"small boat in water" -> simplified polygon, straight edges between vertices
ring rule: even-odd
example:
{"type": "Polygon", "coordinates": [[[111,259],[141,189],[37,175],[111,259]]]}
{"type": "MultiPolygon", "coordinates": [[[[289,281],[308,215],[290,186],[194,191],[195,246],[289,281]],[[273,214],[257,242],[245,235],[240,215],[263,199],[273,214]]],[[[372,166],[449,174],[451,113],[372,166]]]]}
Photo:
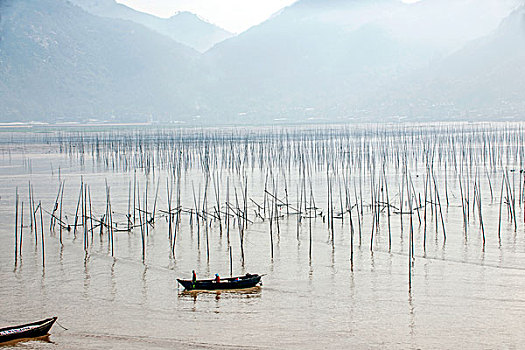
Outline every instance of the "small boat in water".
{"type": "Polygon", "coordinates": [[[13,341],[24,339],[28,339],[42,337],[47,336],[49,331],[57,319],[57,317],[55,317],[27,324],[17,326],[13,326],[0,329],[0,344],[13,341]]]}
{"type": "Polygon", "coordinates": [[[194,281],[190,280],[176,279],[187,291],[200,290],[222,290],[241,289],[245,289],[254,287],[261,282],[262,275],[254,274],[247,274],[242,276],[227,278],[221,278],[219,282],[214,279],[198,280],[194,281]]]}

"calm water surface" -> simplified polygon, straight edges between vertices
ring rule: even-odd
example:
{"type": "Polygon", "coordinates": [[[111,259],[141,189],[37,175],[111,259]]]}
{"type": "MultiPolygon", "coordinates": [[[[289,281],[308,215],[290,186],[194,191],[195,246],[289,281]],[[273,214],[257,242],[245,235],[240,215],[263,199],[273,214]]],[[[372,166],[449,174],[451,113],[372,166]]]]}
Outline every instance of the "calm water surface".
{"type": "MultiPolygon", "coordinates": [[[[229,254],[226,231],[220,234],[218,222],[211,222],[209,229],[209,259],[206,250],[204,227],[198,236],[196,227],[190,229],[189,216],[185,216],[177,236],[175,258],[170,256],[167,219],[160,214],[147,238],[146,259],[142,260],[140,231],[116,232],[113,258],[106,235],[100,236],[96,230],[86,254],[82,234],[63,231],[63,246],[59,242],[59,231],[49,232],[49,214],[44,213],[46,264],[42,266],[41,247],[28,227],[24,227],[22,255],[14,262],[14,200],[17,187],[27,209],[28,180],[33,184],[35,199],[48,211],[52,209],[60,181],[65,179],[64,220],[73,223],[81,174],[92,190],[94,210],[100,218],[105,208],[105,180],[110,185],[115,222],[125,222],[129,181],[133,179],[133,171],[107,170],[91,160],[82,166],[74,157],[59,153],[55,145],[4,145],[0,163],[0,325],[23,323],[56,315],[67,331],[55,324],[49,342],[19,343],[15,349],[169,349],[200,348],[223,349],[269,348],[312,349],[350,347],[359,349],[380,348],[416,349],[497,348],[520,349],[525,342],[525,233],[521,205],[517,231],[504,215],[501,245],[497,239],[499,207],[498,198],[491,201],[486,183],[482,189],[486,244],[484,248],[478,222],[472,221],[465,239],[463,216],[456,182],[450,178],[450,204],[443,212],[447,236],[445,243],[441,229],[436,233],[433,218],[428,225],[426,253],[422,248],[423,226],[415,225],[415,254],[412,288],[408,289],[408,216],[404,217],[404,228],[401,232],[399,215],[392,215],[392,248],[389,252],[386,214],[382,212],[380,229],[370,250],[371,216],[365,210],[361,245],[356,230],[354,268],[350,268],[350,230],[348,220],[335,222],[333,245],[331,235],[321,217],[311,220],[312,255],[309,259],[309,221],[303,220],[297,240],[297,216],[284,217],[280,222],[280,233],[274,232],[274,254],[271,258],[268,221],[257,220],[246,229],[244,240],[245,264],[240,259],[239,229],[234,225],[230,230],[234,274],[264,273],[263,286],[251,291],[186,294],[177,285],[176,278],[190,278],[193,268],[201,278],[216,274],[229,275],[229,254]]],[[[196,192],[205,190],[200,169],[189,169],[181,178],[183,207],[193,207],[192,182],[196,192]]],[[[154,174],[138,174],[139,182],[150,181],[149,205],[153,204],[156,179],[161,179],[157,207],[166,210],[166,170],[159,170],[154,174]]],[[[248,178],[249,196],[262,204],[264,171],[250,170],[248,178]]],[[[326,180],[322,172],[312,180],[319,207],[326,206],[326,180]]],[[[295,192],[297,178],[290,181],[295,192]]],[[[392,185],[392,198],[399,190],[392,185]]],[[[26,208],[24,224],[29,225],[26,208]]]]}

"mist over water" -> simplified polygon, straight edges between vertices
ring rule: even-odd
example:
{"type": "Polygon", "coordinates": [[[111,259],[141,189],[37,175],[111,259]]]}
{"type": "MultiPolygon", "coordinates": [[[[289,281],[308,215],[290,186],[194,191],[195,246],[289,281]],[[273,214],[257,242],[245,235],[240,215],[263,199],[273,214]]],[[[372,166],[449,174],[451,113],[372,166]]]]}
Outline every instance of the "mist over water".
{"type": "Polygon", "coordinates": [[[320,126],[292,128],[166,129],[139,130],[118,128],[107,130],[12,132],[0,134],[0,269],[1,325],[17,324],[56,315],[67,331],[55,325],[49,342],[28,342],[15,347],[31,349],[80,349],[257,348],[315,348],[338,347],[373,348],[519,348],[525,339],[521,327],[525,319],[525,237],[523,210],[523,124],[419,124],[320,126]],[[139,219],[131,232],[115,230],[112,257],[108,230],[88,232],[86,250],[84,228],[63,229],[61,246],[59,225],[49,231],[50,219],[60,182],[64,182],[63,222],[74,224],[81,180],[90,188],[93,218],[99,221],[106,211],[106,183],[110,187],[113,222],[125,230],[129,201],[133,199],[134,180],[142,202],[148,183],[148,209],[151,213],[157,196],[154,225],[149,227],[144,260],[139,219]],[[200,278],[230,275],[229,246],[233,257],[233,274],[264,273],[263,286],[249,291],[187,294],[180,289],[175,278],[190,278],[193,269],[200,278]],[[45,263],[42,267],[41,237],[31,232],[28,207],[28,181],[33,186],[34,200],[44,208],[45,263]],[[182,212],[172,255],[167,214],[169,187],[173,186],[172,208],[176,207],[178,190],[182,212]],[[24,205],[23,246],[15,264],[14,229],[16,188],[24,205]],[[241,235],[238,216],[225,203],[243,211],[243,190],[247,190],[247,225],[241,235]],[[205,205],[209,214],[198,225],[189,212],[196,208],[203,214],[205,205]],[[409,250],[412,231],[414,252],[411,285],[409,289],[409,250]],[[230,212],[229,231],[223,214],[221,223],[210,213],[230,212]],[[273,258],[270,234],[270,209],[275,210],[272,222],[273,258]],[[467,226],[465,222],[465,198],[469,203],[467,226]],[[500,192],[503,176],[507,178],[504,192],[500,192]],[[516,221],[511,217],[513,199],[516,221]],[[331,230],[329,207],[334,218],[331,230]],[[503,197],[500,223],[500,193],[503,197]],[[219,205],[215,196],[219,188],[219,205]]]}

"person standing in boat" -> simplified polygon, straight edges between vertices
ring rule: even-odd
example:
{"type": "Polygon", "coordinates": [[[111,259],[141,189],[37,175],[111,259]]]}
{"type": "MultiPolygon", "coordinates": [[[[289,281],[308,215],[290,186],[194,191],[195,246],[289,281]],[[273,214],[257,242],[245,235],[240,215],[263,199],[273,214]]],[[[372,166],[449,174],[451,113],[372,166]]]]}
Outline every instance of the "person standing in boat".
{"type": "Polygon", "coordinates": [[[197,278],[195,270],[193,270],[192,273],[192,283],[195,284],[197,280],[197,278]]]}
{"type": "Polygon", "coordinates": [[[220,279],[219,274],[215,274],[215,280],[213,280],[217,283],[220,283],[220,279]]]}

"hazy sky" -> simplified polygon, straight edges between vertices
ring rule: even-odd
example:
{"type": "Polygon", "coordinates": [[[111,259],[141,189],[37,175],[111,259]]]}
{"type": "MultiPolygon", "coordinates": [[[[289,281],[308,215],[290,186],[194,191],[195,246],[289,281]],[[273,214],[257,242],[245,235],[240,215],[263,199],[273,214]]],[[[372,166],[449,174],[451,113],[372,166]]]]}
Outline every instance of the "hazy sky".
{"type": "Polygon", "coordinates": [[[295,2],[297,0],[117,0],[117,2],[122,3],[137,10],[153,14],[162,17],[169,17],[179,11],[189,11],[194,13],[206,20],[230,31],[236,33],[242,32],[252,26],[260,23],[279,10],[295,2]]]}
{"type": "MultiPolygon", "coordinates": [[[[115,0],[119,2],[140,11],[145,12],[161,17],[169,17],[180,11],[189,11],[198,15],[202,18],[234,33],[239,33],[246,30],[252,26],[259,24],[281,9],[292,4],[299,0],[115,0]]],[[[408,3],[412,3],[420,0],[399,0],[408,3]]]]}

